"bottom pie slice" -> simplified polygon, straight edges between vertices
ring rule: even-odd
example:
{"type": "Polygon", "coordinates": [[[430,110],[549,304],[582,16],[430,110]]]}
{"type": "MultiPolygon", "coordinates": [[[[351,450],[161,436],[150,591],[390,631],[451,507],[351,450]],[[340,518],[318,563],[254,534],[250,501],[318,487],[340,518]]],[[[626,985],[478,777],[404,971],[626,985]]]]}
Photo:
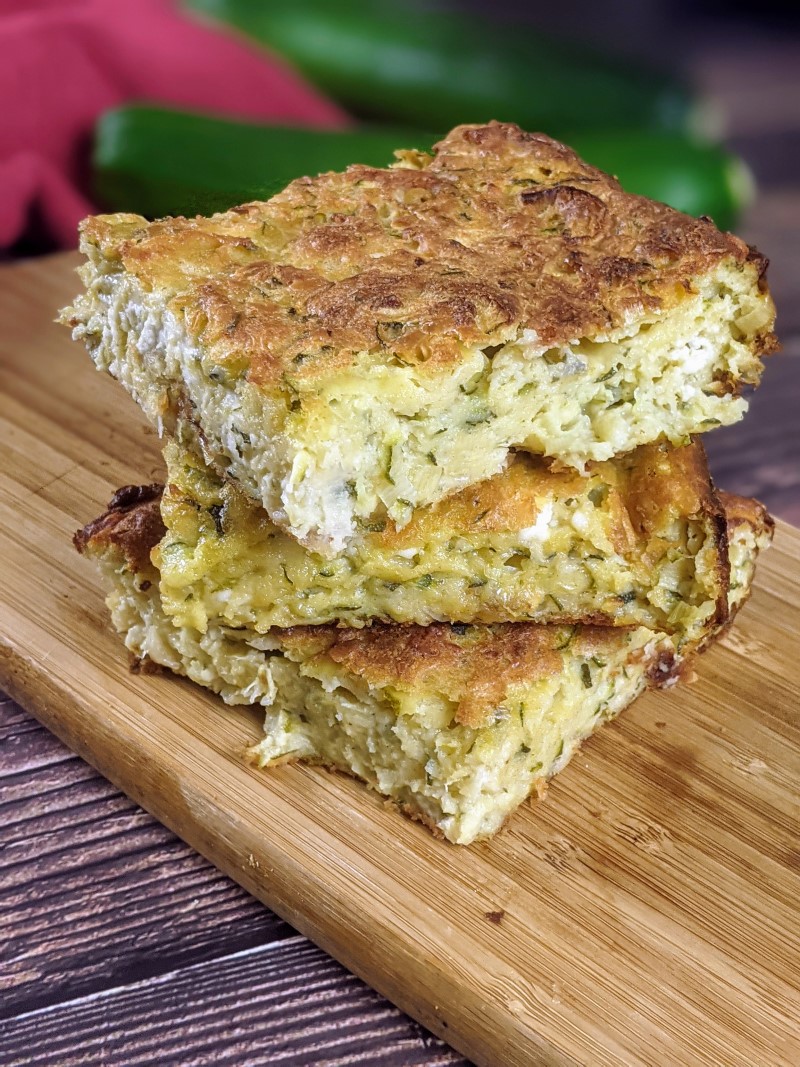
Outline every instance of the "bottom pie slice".
{"type": "MultiPolygon", "coordinates": [[[[107,600],[114,624],[136,659],[168,668],[220,694],[228,704],[261,704],[266,708],[265,737],[250,753],[259,766],[295,759],[314,761],[355,775],[452,843],[465,844],[496,833],[510,813],[532,793],[542,794],[549,779],[566,765],[580,744],[604,722],[615,717],[648,686],[664,687],[677,681],[694,651],[684,643],[679,654],[670,636],[641,627],[563,626],[519,622],[482,625],[436,623],[426,626],[381,623],[362,629],[320,625],[258,631],[211,620],[205,631],[174,624],[160,605],[159,576],[150,554],[165,533],[159,509],[160,485],[120,489],[106,513],[76,534],[76,547],[99,562],[113,588],[107,600]]],[[[770,543],[773,523],[757,501],[721,494],[728,521],[731,609],[737,609],[748,595],[758,552],[770,543]]]]}

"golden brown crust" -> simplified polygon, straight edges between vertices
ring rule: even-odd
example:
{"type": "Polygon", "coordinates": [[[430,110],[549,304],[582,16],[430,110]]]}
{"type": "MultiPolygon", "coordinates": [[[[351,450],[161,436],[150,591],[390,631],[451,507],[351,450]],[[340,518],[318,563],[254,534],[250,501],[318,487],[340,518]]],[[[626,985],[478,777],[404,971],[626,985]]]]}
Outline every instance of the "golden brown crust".
{"type": "MultiPolygon", "coordinates": [[[[588,621],[576,626],[511,623],[480,625],[435,623],[428,626],[378,624],[362,629],[341,629],[331,625],[298,627],[280,632],[280,643],[289,655],[307,660],[320,655],[373,685],[395,687],[400,690],[429,689],[442,694],[457,703],[456,721],[468,726],[481,726],[514,687],[550,677],[562,669],[565,655],[584,658],[613,656],[626,645],[633,628],[589,625],[588,621]]],[[[114,496],[109,510],[74,536],[77,550],[101,556],[112,551],[121,553],[132,570],[148,573],[151,550],[164,534],[159,509],[161,486],[127,487],[114,496]]],[[[647,658],[648,681],[653,685],[671,684],[686,668],[685,660],[676,660],[671,643],[659,642],[638,651],[647,658]]],[[[756,532],[771,530],[771,520],[761,504],[730,494],[721,494],[730,511],[731,527],[747,524],[756,532]]],[[[701,449],[683,469],[690,491],[696,496],[683,502],[684,507],[696,499],[697,508],[718,509],[705,475],[705,459],[701,449]]]]}
{"type": "MultiPolygon", "coordinates": [[[[733,543],[739,534],[744,532],[751,534],[756,553],[768,547],[774,537],[775,521],[762,503],[755,499],[720,491],[719,497],[725,511],[729,544],[733,543]]],[[[743,592],[740,588],[735,603],[730,608],[726,619],[711,632],[701,643],[700,650],[704,650],[727,633],[737,616],[752,595],[752,586],[748,585],[743,592]]]]}
{"type": "MultiPolygon", "coordinates": [[[[352,363],[358,352],[420,365],[419,373],[434,374],[460,360],[464,346],[501,344],[525,329],[535,331],[542,345],[552,346],[626,327],[632,319],[671,308],[693,291],[694,281],[725,260],[752,274],[753,282],[764,288],[765,260],[736,237],[719,232],[709,220],[691,218],[656,202],[624,193],[616,180],[583,162],[570,148],[541,134],[530,134],[509,123],[456,127],[434,150],[434,155],[399,153],[402,162],[389,170],[353,165],[343,173],[299,179],[267,203],[251,203],[209,219],[168,219],[150,224],[134,215],[98,216],[83,223],[84,238],[141,280],[146,289],[158,288],[216,362],[230,364],[267,392],[278,387],[285,375],[309,385],[352,363]]],[[[753,344],[762,353],[774,346],[775,336],[765,327],[753,344]]]]}
{"type": "Polygon", "coordinates": [[[724,519],[724,514],[711,480],[704,447],[696,437],[689,445],[677,448],[664,441],[644,446],[617,461],[609,461],[603,466],[610,467],[619,462],[627,474],[627,490],[626,501],[634,528],[648,531],[659,528],[671,517],[683,516],[716,515],[724,519]]]}
{"type": "Polygon", "coordinates": [[[379,624],[367,628],[344,630],[329,626],[295,628],[282,634],[282,642],[305,660],[317,654],[332,661],[376,687],[392,687],[409,692],[416,690],[436,691],[456,704],[455,720],[464,726],[482,726],[514,688],[551,677],[562,669],[565,650],[577,657],[610,656],[624,648],[634,628],[581,625],[566,626],[519,623],[480,625],[434,623],[427,626],[379,624]]]}
{"type": "Polygon", "coordinates": [[[110,502],[107,511],[74,534],[73,542],[78,552],[101,556],[111,550],[117,550],[133,572],[147,572],[151,567],[150,552],[166,533],[160,512],[160,503],[163,487],[159,483],[141,486],[126,486],[117,491],[110,502]]]}
{"type": "MultiPolygon", "coordinates": [[[[587,480],[572,468],[559,468],[546,458],[526,453],[516,453],[505,469],[493,477],[470,486],[433,505],[417,509],[408,523],[400,530],[389,520],[383,532],[366,535],[365,540],[390,550],[426,543],[432,535],[444,529],[454,532],[465,531],[475,535],[516,531],[536,523],[542,500],[556,498],[585,497],[587,480]]],[[[587,463],[587,474],[600,473],[606,481],[620,490],[615,502],[614,524],[618,551],[624,551],[633,544],[633,533],[625,514],[625,481],[622,463],[615,462],[587,463]]]]}
{"type": "Polygon", "coordinates": [[[724,491],[719,491],[719,498],[725,513],[730,537],[734,531],[742,527],[750,527],[757,539],[766,536],[771,539],[774,532],[775,522],[765,506],[760,501],[724,491]]]}
{"type": "MultiPolygon", "coordinates": [[[[718,528],[724,525],[724,514],[711,483],[705,452],[699,438],[684,447],[675,447],[664,441],[646,445],[613,460],[586,464],[586,476],[598,475],[612,489],[603,505],[612,516],[612,539],[616,550],[624,554],[641,548],[657,531],[665,529],[672,519],[712,517],[718,528]]],[[[574,469],[561,467],[544,457],[517,452],[505,470],[484,481],[468,487],[438,503],[415,511],[410,521],[400,530],[389,520],[382,532],[365,535],[365,540],[381,547],[396,549],[426,543],[432,535],[444,529],[457,533],[462,529],[478,535],[521,530],[535,523],[543,499],[585,498],[587,479],[574,469]]],[[[663,545],[652,542],[653,564],[663,553],[663,545]]]]}
{"type": "Polygon", "coordinates": [[[679,518],[686,515],[705,519],[712,529],[717,550],[714,559],[718,592],[715,616],[708,624],[712,626],[721,626],[728,614],[728,589],[730,578],[727,517],[725,509],[711,479],[704,448],[698,439],[694,439],[690,447],[675,449],[665,442],[648,445],[634,453],[637,462],[630,462],[627,501],[631,520],[638,533],[649,535],[649,551],[654,561],[667,549],[669,543],[665,538],[651,536],[656,531],[667,530],[670,517],[679,518]]]}
{"type": "Polygon", "coordinates": [[[489,709],[497,707],[511,687],[554,675],[561,668],[562,658],[557,649],[571,637],[569,629],[528,624],[501,624],[493,627],[432,624],[426,627],[377,624],[365,631],[337,630],[335,642],[324,652],[326,657],[375,685],[395,685],[403,689],[432,688],[458,703],[456,720],[464,725],[477,726],[483,722],[489,709]]]}

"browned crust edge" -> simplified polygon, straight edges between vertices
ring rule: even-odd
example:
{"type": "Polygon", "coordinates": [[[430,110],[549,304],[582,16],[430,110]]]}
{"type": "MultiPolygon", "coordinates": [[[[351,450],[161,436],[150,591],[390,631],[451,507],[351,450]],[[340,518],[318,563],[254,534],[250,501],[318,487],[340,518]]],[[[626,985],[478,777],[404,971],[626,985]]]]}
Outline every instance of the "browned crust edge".
{"type": "Polygon", "coordinates": [[[160,502],[164,487],[157,483],[137,486],[133,485],[124,486],[115,493],[104,513],[73,534],[73,544],[79,553],[101,554],[112,546],[120,551],[131,570],[135,572],[146,571],[150,568],[150,553],[166,533],[160,512],[160,502]]]}
{"type": "Polygon", "coordinates": [[[771,539],[774,533],[775,521],[768,511],[765,505],[755,498],[746,497],[722,490],[718,490],[718,495],[726,517],[729,530],[732,531],[743,526],[748,526],[753,529],[756,537],[766,535],[771,539]]]}

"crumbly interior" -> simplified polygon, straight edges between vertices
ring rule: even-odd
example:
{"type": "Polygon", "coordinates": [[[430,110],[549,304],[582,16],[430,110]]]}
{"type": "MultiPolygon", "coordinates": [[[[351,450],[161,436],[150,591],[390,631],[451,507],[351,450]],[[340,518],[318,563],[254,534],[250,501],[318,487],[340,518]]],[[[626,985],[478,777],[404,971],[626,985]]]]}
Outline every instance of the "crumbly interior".
{"type": "Polygon", "coordinates": [[[83,274],[88,292],[64,313],[80,320],[73,335],[85,341],[98,367],[108,371],[132,393],[152,421],[189,442],[201,444],[206,460],[224,470],[265,507],[273,520],[304,543],[328,555],[341,551],[363,523],[388,516],[402,526],[417,509],[502,470],[512,446],[552,457],[582,470],[587,460],[603,460],[664,436],[678,444],[690,435],[739,420],[747,403],[730,390],[730,383],[757,381],[761,368],[751,344],[772,313],[753,285],[752,271],[728,261],[696,281],[695,290],[667,314],[653,315],[611,335],[576,339],[568,346],[544,349],[533,330],[520,330],[495,349],[465,349],[457,362],[434,375],[425,365],[380,360],[376,354],[362,354],[349,368],[321,380],[284,375],[279,391],[264,392],[249,382],[245,372],[220,366],[189,337],[182,320],[166,308],[159,292],[146,292],[132,275],[120,272],[92,248],[83,274]]]}
{"type": "Polygon", "coordinates": [[[614,653],[604,659],[571,654],[565,643],[562,669],[550,678],[512,688],[488,725],[476,728],[456,723],[454,702],[434,688],[406,693],[394,687],[372,685],[322,655],[296,661],[281,642],[279,633],[260,635],[213,624],[202,634],[190,627],[175,628],[162,612],[155,583],[148,589],[124,567],[105,564],[115,588],[108,600],[114,623],[135,656],[146,657],[218,693],[229,704],[263,704],[266,708],[265,739],[252,750],[252,757],[261,767],[280,759],[309,759],[351,772],[456,843],[463,845],[496,832],[510,813],[531,793],[564,767],[584,738],[631,703],[644,687],[659,639],[645,628],[619,631],[614,653]]]}
{"type": "MultiPolygon", "coordinates": [[[[219,478],[188,451],[172,444],[167,447],[168,485],[160,507],[167,531],[154,556],[160,572],[162,607],[175,623],[206,631],[210,621],[266,632],[269,628],[335,622],[357,626],[374,619],[424,625],[436,620],[456,622],[559,621],[603,618],[617,625],[643,625],[691,640],[715,618],[720,588],[717,532],[708,516],[667,516],[661,527],[647,536],[632,530],[619,493],[602,467],[583,479],[544,478],[535,516],[519,506],[520,529],[484,529],[474,523],[463,529],[419,519],[402,534],[386,537],[379,523],[331,559],[306,548],[268,520],[263,510],[241,491],[219,478]],[[573,496],[575,481],[582,482],[581,496],[573,496]]],[[[509,478],[508,493],[519,485],[509,478]]]]}
{"type": "Polygon", "coordinates": [[[653,643],[653,635],[642,628],[626,636],[615,655],[606,660],[594,662],[565,654],[563,670],[554,677],[529,686],[519,685],[496,710],[494,722],[478,729],[453,722],[454,708],[445,696],[432,692],[421,699],[388,688],[361,693],[354,677],[338,673],[332,663],[314,663],[314,677],[307,677],[305,669],[283,658],[274,665],[278,696],[266,712],[265,739],[251,752],[261,767],[282,757],[316,759],[351,772],[440,831],[453,843],[466,844],[495,833],[515,808],[565,766],[586,736],[627,707],[645,687],[649,656],[644,647],[653,643]]]}
{"type": "Polygon", "coordinates": [[[729,612],[734,613],[749,596],[759,553],[770,546],[772,539],[772,530],[768,527],[758,529],[746,524],[740,524],[729,537],[730,580],[728,598],[729,612]]]}

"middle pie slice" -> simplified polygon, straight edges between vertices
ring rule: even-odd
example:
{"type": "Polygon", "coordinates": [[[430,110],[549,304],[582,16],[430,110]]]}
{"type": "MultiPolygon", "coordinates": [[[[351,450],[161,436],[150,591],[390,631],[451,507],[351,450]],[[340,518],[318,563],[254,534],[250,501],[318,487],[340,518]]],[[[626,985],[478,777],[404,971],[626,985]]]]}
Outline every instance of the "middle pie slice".
{"type": "Polygon", "coordinates": [[[698,642],[725,618],[728,568],[724,513],[710,480],[704,451],[698,441],[682,447],[654,443],[611,461],[589,464],[586,478],[570,470],[554,470],[545,459],[518,453],[503,473],[422,510],[399,532],[391,520],[373,522],[338,555],[328,559],[300,545],[232,482],[220,478],[193,453],[171,441],[165,450],[169,478],[160,508],[166,531],[152,558],[160,573],[161,604],[173,623],[206,632],[210,621],[265,632],[275,627],[332,623],[357,627],[372,621],[424,624],[433,622],[484,623],[525,621],[640,626],[677,636],[678,644],[698,642]]]}

